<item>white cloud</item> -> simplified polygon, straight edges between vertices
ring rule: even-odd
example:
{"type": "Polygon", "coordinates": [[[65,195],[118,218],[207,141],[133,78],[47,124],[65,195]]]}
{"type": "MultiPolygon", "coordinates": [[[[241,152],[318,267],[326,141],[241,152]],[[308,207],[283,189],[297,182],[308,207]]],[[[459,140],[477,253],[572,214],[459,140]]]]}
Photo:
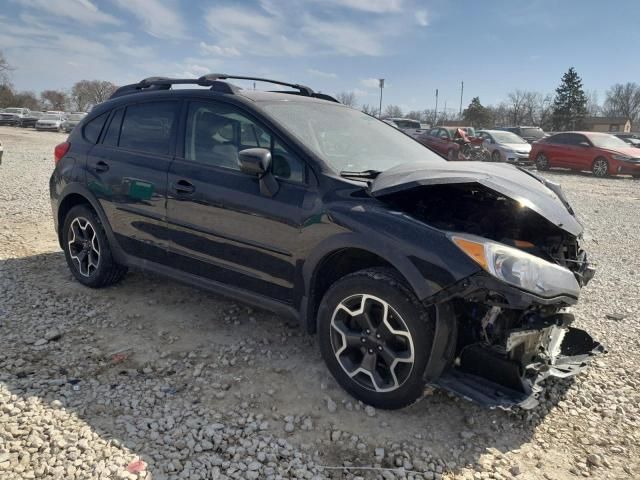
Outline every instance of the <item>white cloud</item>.
{"type": "Polygon", "coordinates": [[[418,24],[419,25],[424,27],[429,25],[428,16],[428,12],[425,10],[419,10],[415,12],[415,17],[418,24]]]}
{"type": "Polygon", "coordinates": [[[316,77],[330,79],[335,79],[337,78],[337,74],[333,73],[320,71],[315,69],[310,68],[306,70],[308,74],[309,74],[316,77]]]}
{"type": "Polygon", "coordinates": [[[329,3],[335,4],[339,6],[374,13],[381,13],[398,12],[402,10],[403,4],[403,0],[325,0],[329,3]]]}
{"type": "Polygon", "coordinates": [[[17,0],[18,4],[24,7],[45,12],[48,15],[66,18],[80,23],[84,25],[105,24],[117,24],[121,23],[118,19],[100,10],[89,0],[17,0]]]}
{"type": "Polygon", "coordinates": [[[327,48],[329,53],[337,53],[350,56],[359,55],[377,56],[383,53],[380,35],[372,29],[345,22],[324,21],[307,15],[303,22],[302,31],[304,35],[312,38],[319,44],[327,48]]]}
{"type": "Polygon", "coordinates": [[[284,33],[288,28],[283,17],[266,14],[262,14],[252,9],[233,7],[213,7],[208,10],[205,16],[205,20],[210,31],[216,38],[226,43],[231,48],[257,55],[271,56],[298,55],[302,54],[306,48],[304,42],[291,40],[284,33]]]}
{"type": "Polygon", "coordinates": [[[361,85],[367,88],[379,88],[379,79],[375,78],[365,78],[367,79],[363,79],[360,81],[361,85]]]}
{"type": "Polygon", "coordinates": [[[199,46],[202,54],[210,54],[223,57],[230,57],[239,56],[240,52],[234,47],[224,47],[219,45],[209,44],[204,42],[200,42],[199,46]]]}
{"type": "Polygon", "coordinates": [[[178,12],[179,8],[182,4],[171,1],[163,0],[114,0],[118,6],[134,15],[136,18],[142,22],[144,31],[155,37],[165,39],[180,39],[185,38],[185,26],[182,17],[178,12]]]}

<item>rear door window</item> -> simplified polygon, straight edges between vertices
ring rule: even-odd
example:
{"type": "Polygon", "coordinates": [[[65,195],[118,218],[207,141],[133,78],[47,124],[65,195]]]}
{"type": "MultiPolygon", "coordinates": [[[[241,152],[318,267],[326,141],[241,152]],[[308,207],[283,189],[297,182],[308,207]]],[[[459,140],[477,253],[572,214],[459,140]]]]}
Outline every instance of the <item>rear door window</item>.
{"type": "Polygon", "coordinates": [[[169,155],[171,151],[172,135],[175,127],[179,103],[171,101],[151,102],[131,105],[126,108],[120,132],[119,147],[156,155],[169,155]]]}

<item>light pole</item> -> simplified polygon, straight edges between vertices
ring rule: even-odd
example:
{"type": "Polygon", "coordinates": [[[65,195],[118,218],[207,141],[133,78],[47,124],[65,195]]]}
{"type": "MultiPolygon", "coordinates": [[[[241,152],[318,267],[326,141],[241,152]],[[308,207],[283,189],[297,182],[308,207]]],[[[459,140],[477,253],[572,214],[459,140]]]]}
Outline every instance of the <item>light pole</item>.
{"type": "Polygon", "coordinates": [[[438,105],[438,89],[436,89],[435,96],[435,107],[434,122],[434,126],[438,125],[437,124],[438,105]]]}
{"type": "Polygon", "coordinates": [[[380,96],[379,103],[379,113],[378,117],[381,118],[382,112],[382,92],[384,85],[385,79],[379,79],[380,96]]]}

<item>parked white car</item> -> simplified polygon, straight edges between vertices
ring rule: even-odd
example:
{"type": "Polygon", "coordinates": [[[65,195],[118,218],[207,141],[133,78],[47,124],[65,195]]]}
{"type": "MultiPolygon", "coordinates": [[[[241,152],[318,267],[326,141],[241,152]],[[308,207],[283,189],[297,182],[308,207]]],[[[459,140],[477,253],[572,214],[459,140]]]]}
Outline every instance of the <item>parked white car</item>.
{"type": "Polygon", "coordinates": [[[426,130],[422,128],[422,126],[419,121],[406,118],[389,118],[382,120],[391,125],[409,135],[415,138],[420,135],[424,133],[426,130]]]}
{"type": "Polygon", "coordinates": [[[483,138],[483,146],[488,152],[490,160],[496,162],[521,163],[531,163],[529,156],[531,149],[531,144],[521,137],[511,132],[498,130],[481,130],[476,132],[476,136],[483,138]]]}
{"type": "Polygon", "coordinates": [[[66,116],[64,114],[56,113],[46,113],[43,117],[38,120],[35,125],[36,130],[63,131],[63,123],[66,119],[66,116]]]}

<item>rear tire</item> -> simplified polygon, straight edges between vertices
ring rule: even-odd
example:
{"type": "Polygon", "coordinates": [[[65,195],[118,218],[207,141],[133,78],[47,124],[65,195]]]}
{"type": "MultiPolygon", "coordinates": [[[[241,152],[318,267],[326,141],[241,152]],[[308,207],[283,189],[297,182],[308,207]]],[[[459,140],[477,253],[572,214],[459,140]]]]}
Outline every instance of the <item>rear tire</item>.
{"type": "Polygon", "coordinates": [[[549,162],[547,157],[543,153],[539,153],[541,154],[538,154],[535,161],[537,170],[544,171],[548,170],[549,168],[549,162]]]}
{"type": "Polygon", "coordinates": [[[323,297],[318,313],[318,331],[321,353],[329,370],[341,386],[350,394],[367,404],[384,409],[398,409],[412,404],[423,395],[425,381],[423,376],[431,351],[435,327],[435,310],[425,308],[395,271],[387,268],[372,268],[359,271],[346,276],[335,283],[323,297]]]}
{"type": "Polygon", "coordinates": [[[95,212],[87,205],[77,205],[68,212],[64,220],[62,229],[63,248],[68,266],[76,279],[84,285],[93,288],[99,288],[114,284],[121,280],[127,271],[127,267],[121,265],[115,262],[104,228],[95,212]]]}
{"type": "Polygon", "coordinates": [[[458,156],[457,152],[453,149],[449,149],[447,153],[447,160],[450,161],[456,161],[458,157],[458,156]]]}
{"type": "Polygon", "coordinates": [[[592,171],[594,176],[602,178],[608,176],[609,172],[609,166],[608,162],[605,158],[599,157],[594,160],[592,167],[592,171]]]}

